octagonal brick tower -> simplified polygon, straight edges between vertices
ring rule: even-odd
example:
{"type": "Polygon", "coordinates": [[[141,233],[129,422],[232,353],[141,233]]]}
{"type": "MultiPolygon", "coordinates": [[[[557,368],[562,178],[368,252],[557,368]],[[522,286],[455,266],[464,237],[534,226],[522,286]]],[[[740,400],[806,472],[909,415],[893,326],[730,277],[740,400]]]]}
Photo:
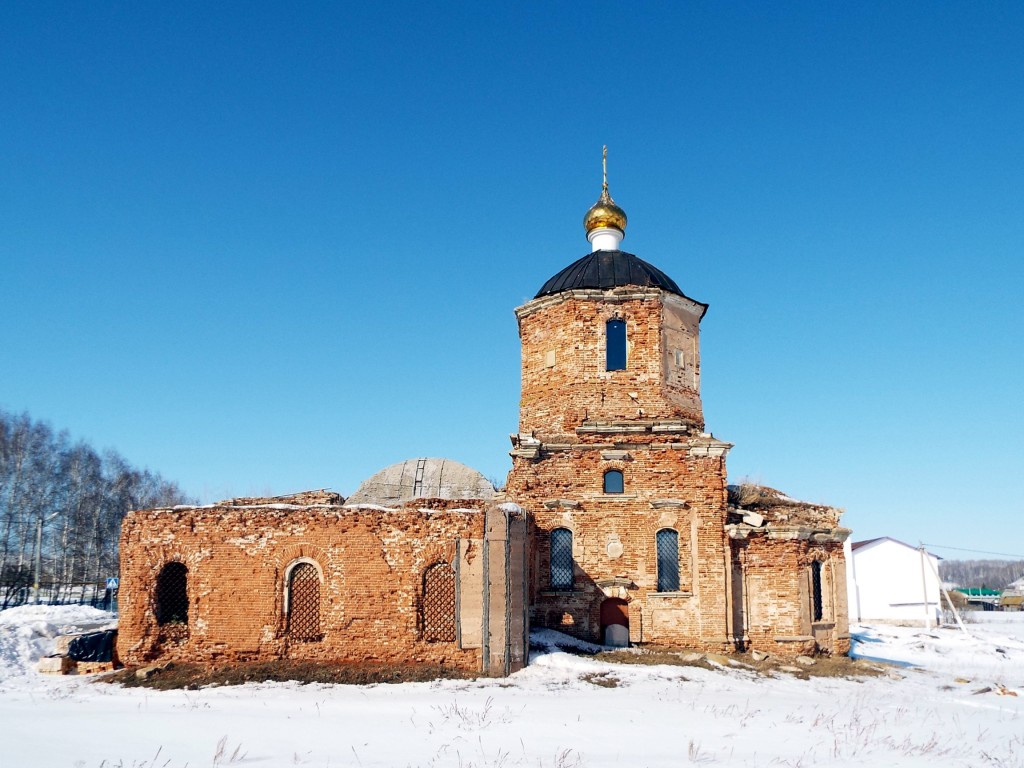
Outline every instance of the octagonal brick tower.
{"type": "Polygon", "coordinates": [[[522,354],[522,386],[519,432],[512,436],[512,464],[506,495],[531,511],[535,523],[531,547],[531,622],[595,641],[676,643],[719,649],[731,645],[732,625],[727,597],[729,586],[729,544],[723,530],[726,515],[725,456],[730,446],[705,433],[700,397],[699,324],[708,306],[686,296],[666,273],[620,248],[627,217],[609,196],[606,176],[599,201],[587,212],[584,223],[593,251],[546,280],[534,299],[517,308],[522,354]]]}

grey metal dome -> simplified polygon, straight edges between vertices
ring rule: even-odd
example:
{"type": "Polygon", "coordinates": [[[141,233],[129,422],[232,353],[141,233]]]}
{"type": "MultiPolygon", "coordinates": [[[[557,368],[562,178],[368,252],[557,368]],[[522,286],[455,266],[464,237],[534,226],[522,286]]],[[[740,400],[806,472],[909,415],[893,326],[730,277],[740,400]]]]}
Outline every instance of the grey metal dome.
{"type": "Polygon", "coordinates": [[[363,482],[356,491],[346,500],[346,504],[374,504],[382,506],[394,506],[419,498],[466,499],[493,499],[495,492],[493,486],[480,472],[453,460],[441,458],[414,458],[390,466],[378,472],[363,482]]]}

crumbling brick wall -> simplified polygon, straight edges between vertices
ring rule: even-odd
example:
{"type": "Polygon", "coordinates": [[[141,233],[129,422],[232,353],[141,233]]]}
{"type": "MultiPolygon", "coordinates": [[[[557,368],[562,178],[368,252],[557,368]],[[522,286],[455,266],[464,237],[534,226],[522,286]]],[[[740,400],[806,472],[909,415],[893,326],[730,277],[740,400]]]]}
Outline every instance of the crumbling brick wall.
{"type": "Polygon", "coordinates": [[[836,554],[838,510],[777,503],[772,532],[737,543],[736,526],[730,526],[725,457],[730,446],[704,432],[700,395],[699,321],[703,305],[656,289],[625,287],[607,290],[576,290],[536,299],[517,309],[522,347],[522,395],[518,435],[513,436],[513,467],[506,486],[507,495],[529,509],[535,522],[531,551],[533,622],[595,641],[602,640],[601,606],[608,598],[625,600],[631,641],[678,645],[721,651],[753,646],[790,656],[819,648],[842,653],[848,645],[841,551],[836,554]],[[663,528],[678,532],[679,590],[658,592],[656,536],[663,528]],[[573,588],[554,589],[551,583],[551,534],[560,527],[572,532],[573,588]],[[606,322],[614,317],[626,322],[628,362],[624,370],[605,370],[606,322]],[[826,607],[829,619],[814,620],[809,563],[816,556],[825,564],[826,607]],[[624,473],[624,493],[603,493],[603,473],[613,469],[624,473]],[[788,534],[794,526],[807,533],[788,534]]]}
{"type": "Polygon", "coordinates": [[[615,455],[626,454],[624,459],[608,460],[601,444],[582,442],[567,450],[553,451],[535,459],[515,456],[506,492],[531,512],[533,520],[531,555],[533,618],[536,625],[555,628],[590,640],[601,641],[600,606],[607,597],[627,600],[631,641],[685,645],[720,650],[729,642],[724,591],[723,565],[729,547],[722,527],[725,519],[724,457],[691,454],[686,444],[615,443],[615,455]],[[575,576],[572,590],[551,589],[550,536],[557,527],[572,530],[575,576]],[[658,593],[656,534],[664,528],[678,532],[679,590],[658,593]],[[622,494],[603,494],[603,475],[610,467],[623,471],[626,485],[622,494]]]}
{"type": "Polygon", "coordinates": [[[522,390],[520,408],[520,433],[539,431],[550,437],[575,434],[576,428],[588,419],[620,420],[638,418],[684,420],[700,431],[703,421],[699,391],[700,362],[698,340],[699,304],[661,291],[629,288],[606,291],[574,291],[535,299],[517,310],[522,348],[522,390]],[[628,363],[626,371],[605,371],[605,323],[619,317],[627,323],[628,363]]]}
{"type": "MultiPolygon", "coordinates": [[[[396,509],[341,506],[339,498],[311,496],[282,503],[271,499],[241,499],[206,507],[186,507],[131,512],[123,522],[121,540],[121,610],[118,649],[126,664],[140,664],[158,659],[201,661],[293,658],[332,661],[380,661],[442,665],[475,672],[483,671],[488,643],[480,636],[481,602],[468,599],[458,622],[476,642],[428,642],[423,638],[421,603],[426,569],[436,563],[453,564],[466,581],[457,585],[460,592],[481,595],[486,577],[499,582],[504,593],[503,573],[485,572],[475,560],[483,557],[487,513],[506,521],[504,534],[498,524],[490,539],[508,538],[508,513],[475,501],[420,500],[396,509]],[[320,637],[297,639],[289,627],[287,599],[289,569],[297,563],[310,563],[320,578],[319,599],[320,637]],[[182,563],[187,569],[187,620],[158,622],[155,601],[157,580],[166,563],[182,563]]],[[[525,662],[525,639],[512,638],[512,669],[525,662]]],[[[520,518],[514,536],[525,541],[525,524],[520,518]]],[[[501,603],[494,610],[509,609],[501,603]]]]}
{"type": "Polygon", "coordinates": [[[746,496],[746,507],[731,507],[727,529],[732,540],[735,611],[735,625],[742,630],[743,642],[753,648],[784,654],[823,652],[845,655],[849,650],[849,637],[844,542],[850,531],[838,525],[842,511],[832,507],[797,502],[772,489],[756,487],[730,490],[730,497],[746,496]]]}
{"type": "Polygon", "coordinates": [[[513,464],[506,487],[508,496],[529,509],[535,524],[531,552],[533,622],[592,640],[602,640],[601,604],[610,599],[626,601],[630,641],[686,645],[717,650],[728,648],[731,640],[725,590],[728,544],[724,531],[726,504],[724,457],[729,445],[704,434],[699,392],[698,324],[703,305],[654,289],[629,288],[575,291],[535,300],[517,310],[522,344],[522,394],[519,433],[514,439],[513,464]],[[571,590],[551,589],[550,536],[559,527],[572,531],[575,579],[571,590]],[[658,593],[656,535],[662,528],[678,532],[679,589],[658,593]],[[627,326],[628,364],[624,370],[605,370],[606,321],[621,318],[627,326]],[[603,478],[610,469],[623,472],[624,490],[621,494],[604,493],[603,478]]]}

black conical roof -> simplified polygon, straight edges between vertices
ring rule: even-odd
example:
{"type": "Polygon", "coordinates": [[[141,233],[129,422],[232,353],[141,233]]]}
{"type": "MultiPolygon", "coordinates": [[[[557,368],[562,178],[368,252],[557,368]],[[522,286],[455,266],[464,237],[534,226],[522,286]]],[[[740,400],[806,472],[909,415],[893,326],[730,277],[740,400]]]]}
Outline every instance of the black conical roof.
{"type": "MultiPolygon", "coordinates": [[[[549,279],[542,287],[535,298],[577,289],[607,289],[624,286],[654,287],[689,299],[672,279],[659,269],[630,253],[618,250],[609,251],[599,250],[588,254],[565,268],[549,279]]],[[[695,301],[703,307],[706,312],[707,305],[695,301]]]]}

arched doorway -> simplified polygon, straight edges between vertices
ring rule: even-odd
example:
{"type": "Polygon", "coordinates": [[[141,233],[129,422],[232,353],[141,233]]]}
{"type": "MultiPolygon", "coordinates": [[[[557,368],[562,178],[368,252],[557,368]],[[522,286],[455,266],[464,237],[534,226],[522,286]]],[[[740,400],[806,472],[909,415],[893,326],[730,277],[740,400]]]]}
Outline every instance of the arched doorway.
{"type": "Polygon", "coordinates": [[[601,640],[606,646],[623,647],[629,646],[629,609],[626,600],[618,598],[608,598],[602,602],[600,610],[601,640]]]}

